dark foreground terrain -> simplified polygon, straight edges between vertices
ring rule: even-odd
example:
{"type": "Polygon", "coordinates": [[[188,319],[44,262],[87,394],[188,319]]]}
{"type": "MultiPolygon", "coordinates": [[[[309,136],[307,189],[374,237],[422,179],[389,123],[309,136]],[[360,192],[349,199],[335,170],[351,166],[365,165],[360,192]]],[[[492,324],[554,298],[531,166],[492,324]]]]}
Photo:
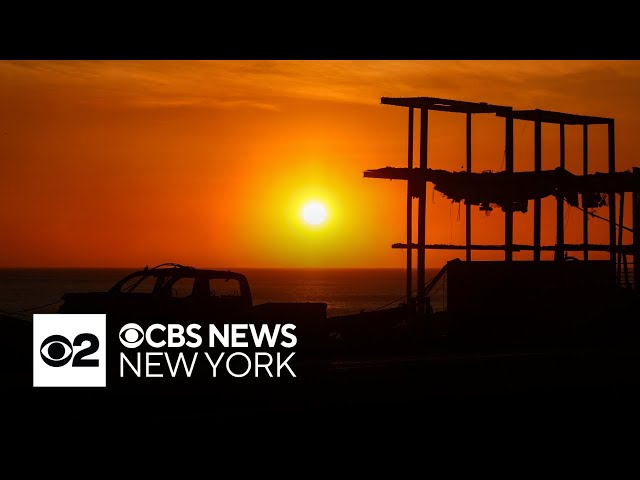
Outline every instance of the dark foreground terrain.
{"type": "Polygon", "coordinates": [[[535,432],[610,430],[625,431],[640,426],[640,356],[639,352],[608,349],[584,349],[517,352],[431,353],[331,358],[322,361],[304,360],[296,364],[297,378],[212,378],[210,384],[195,388],[185,384],[167,388],[146,386],[137,389],[85,388],[32,388],[31,323],[4,319],[5,335],[15,341],[6,342],[2,357],[3,371],[2,389],[4,424],[37,425],[52,421],[84,424],[127,425],[150,422],[161,422],[278,433],[286,432],[339,434],[346,432],[365,432],[432,435],[438,432],[506,431],[519,435],[535,432]]]}

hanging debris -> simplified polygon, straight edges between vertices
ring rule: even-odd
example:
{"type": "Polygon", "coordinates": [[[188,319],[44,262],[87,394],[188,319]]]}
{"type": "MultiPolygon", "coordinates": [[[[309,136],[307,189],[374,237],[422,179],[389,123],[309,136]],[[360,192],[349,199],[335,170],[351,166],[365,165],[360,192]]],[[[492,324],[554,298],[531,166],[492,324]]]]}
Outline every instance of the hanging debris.
{"type": "Polygon", "coordinates": [[[491,211],[491,205],[496,205],[506,212],[527,212],[528,201],[553,196],[563,197],[571,206],[579,206],[578,195],[582,195],[582,208],[597,208],[607,205],[607,192],[640,191],[640,174],[629,172],[618,172],[610,174],[598,173],[582,176],[575,175],[562,168],[537,172],[484,172],[480,173],[452,172],[436,169],[429,169],[384,167],[380,169],[366,170],[363,177],[405,180],[409,180],[411,195],[415,198],[419,193],[419,186],[425,181],[434,183],[434,189],[453,201],[480,206],[482,211],[491,211]]]}

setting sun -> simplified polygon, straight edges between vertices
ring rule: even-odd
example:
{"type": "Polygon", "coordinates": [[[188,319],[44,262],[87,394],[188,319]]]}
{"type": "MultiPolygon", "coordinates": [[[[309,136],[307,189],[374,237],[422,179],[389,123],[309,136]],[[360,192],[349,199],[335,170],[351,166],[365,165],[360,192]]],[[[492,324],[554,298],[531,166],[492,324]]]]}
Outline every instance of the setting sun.
{"type": "MultiPolygon", "coordinates": [[[[537,108],[616,118],[616,169],[629,170],[640,155],[640,142],[633,141],[640,126],[640,61],[383,60],[55,61],[0,61],[0,223],[11,226],[0,237],[1,267],[125,267],[172,261],[193,265],[269,268],[404,268],[406,252],[390,246],[406,240],[407,182],[364,179],[365,170],[408,165],[407,109],[380,104],[381,97],[437,97],[512,106],[517,109],[537,108]]],[[[428,168],[462,171],[467,159],[465,119],[447,111],[432,111],[428,117],[428,168]]],[[[441,196],[429,182],[427,196],[428,244],[465,244],[466,208],[441,196]]],[[[473,172],[504,170],[504,119],[493,115],[473,115],[473,172]]],[[[498,210],[489,216],[475,207],[471,211],[473,244],[497,245],[504,240],[504,217],[498,210]]],[[[535,169],[535,127],[519,119],[514,126],[514,155],[522,171],[535,169]]],[[[560,127],[544,124],[541,134],[542,170],[559,166],[560,127]]],[[[566,164],[568,171],[583,172],[583,128],[566,127],[566,164]]],[[[607,127],[592,127],[587,147],[595,171],[607,170],[607,127]]],[[[555,242],[556,206],[553,198],[542,200],[541,245],[555,242]]],[[[526,244],[533,237],[534,223],[532,216],[514,213],[514,244],[526,244]]],[[[582,213],[565,209],[566,243],[579,244],[582,240],[582,213]]],[[[610,237],[607,223],[596,219],[588,224],[590,239],[605,244],[610,237]]],[[[449,251],[435,249],[425,252],[426,263],[436,269],[452,258],[449,251]]],[[[414,167],[419,164],[419,113],[415,111],[414,167]]],[[[478,251],[474,259],[501,259],[502,251],[478,251]]],[[[418,209],[415,205],[412,224],[417,228],[418,209]]],[[[528,258],[530,251],[514,252],[520,258],[528,258]]]]}
{"type": "Polygon", "coordinates": [[[325,222],[327,216],[327,212],[325,207],[322,203],[318,202],[309,202],[303,207],[302,212],[302,217],[305,222],[310,225],[319,225],[325,222]]]}

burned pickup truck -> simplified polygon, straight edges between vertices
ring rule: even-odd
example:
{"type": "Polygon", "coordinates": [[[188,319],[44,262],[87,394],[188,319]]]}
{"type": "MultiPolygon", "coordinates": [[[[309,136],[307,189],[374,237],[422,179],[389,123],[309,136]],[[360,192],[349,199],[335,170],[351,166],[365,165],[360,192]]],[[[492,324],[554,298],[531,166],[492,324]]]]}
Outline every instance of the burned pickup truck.
{"type": "Polygon", "coordinates": [[[227,323],[256,323],[277,324],[292,323],[296,325],[296,335],[311,349],[321,348],[329,336],[326,303],[279,303],[271,302],[253,305],[249,282],[243,274],[230,271],[200,269],[173,263],[168,263],[134,272],[124,277],[106,292],[65,293],[58,313],[107,313],[107,323],[187,323],[196,322],[220,324],[227,323]]]}

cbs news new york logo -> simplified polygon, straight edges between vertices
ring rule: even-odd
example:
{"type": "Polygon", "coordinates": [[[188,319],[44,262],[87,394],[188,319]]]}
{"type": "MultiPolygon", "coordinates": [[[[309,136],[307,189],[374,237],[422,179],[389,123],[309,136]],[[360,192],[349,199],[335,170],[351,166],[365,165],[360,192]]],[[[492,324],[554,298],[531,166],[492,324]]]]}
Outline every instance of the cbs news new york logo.
{"type": "Polygon", "coordinates": [[[33,387],[106,387],[106,314],[35,314],[33,321],[33,387]]]}

